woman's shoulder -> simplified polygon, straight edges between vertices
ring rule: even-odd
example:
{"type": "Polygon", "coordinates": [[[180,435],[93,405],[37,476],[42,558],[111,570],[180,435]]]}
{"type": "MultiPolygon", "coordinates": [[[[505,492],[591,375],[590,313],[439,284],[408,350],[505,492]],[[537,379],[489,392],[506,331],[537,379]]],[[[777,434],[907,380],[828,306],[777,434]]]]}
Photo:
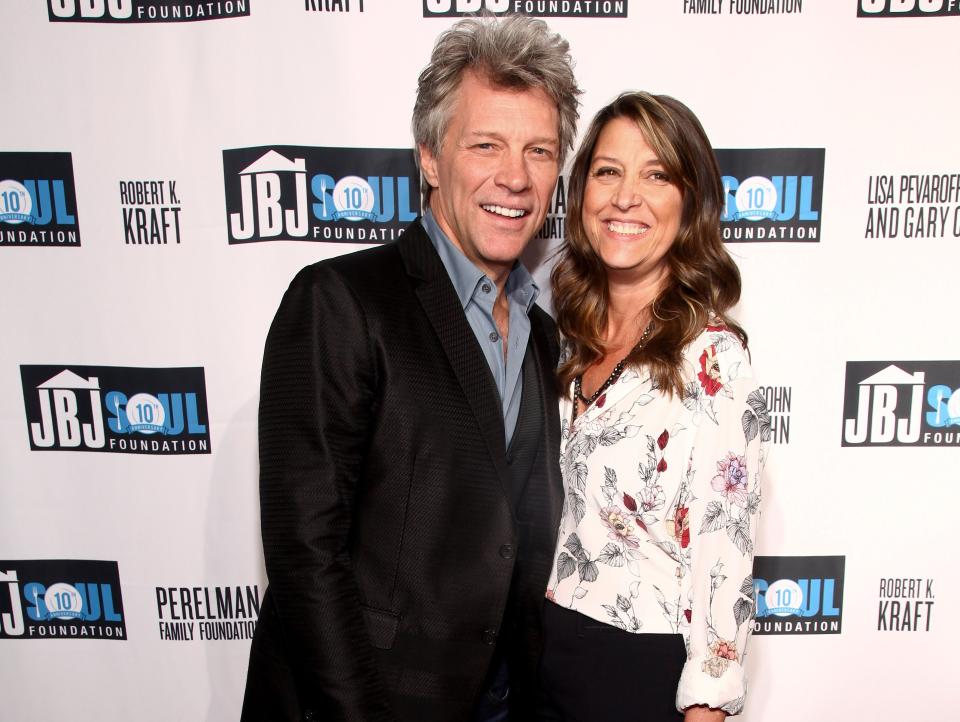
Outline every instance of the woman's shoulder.
{"type": "Polygon", "coordinates": [[[684,350],[684,361],[688,371],[692,371],[692,376],[702,381],[704,376],[722,385],[734,379],[752,376],[749,356],[738,334],[719,320],[707,324],[701,332],[684,350]]]}
{"type": "Polygon", "coordinates": [[[721,321],[717,320],[706,324],[700,332],[688,346],[687,351],[708,345],[716,346],[716,351],[727,356],[746,356],[746,351],[739,335],[731,328],[721,321]]]}

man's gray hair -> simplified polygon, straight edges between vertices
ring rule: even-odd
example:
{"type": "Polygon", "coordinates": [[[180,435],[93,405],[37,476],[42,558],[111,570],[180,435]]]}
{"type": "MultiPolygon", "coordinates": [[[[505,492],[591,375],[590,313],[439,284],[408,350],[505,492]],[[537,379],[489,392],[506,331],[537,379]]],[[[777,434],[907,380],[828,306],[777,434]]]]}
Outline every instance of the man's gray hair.
{"type": "MultiPolygon", "coordinates": [[[[559,162],[560,168],[575,139],[580,90],[574,77],[568,42],[558,34],[551,32],[543,20],[517,15],[501,17],[471,17],[460,20],[437,38],[428,66],[420,73],[412,124],[415,144],[425,146],[435,157],[439,154],[464,71],[473,70],[481,74],[495,86],[518,89],[541,88],[556,105],[559,116],[559,162]]],[[[424,206],[428,205],[429,189],[422,176],[424,206]]],[[[414,153],[419,167],[419,152],[414,153]]]]}

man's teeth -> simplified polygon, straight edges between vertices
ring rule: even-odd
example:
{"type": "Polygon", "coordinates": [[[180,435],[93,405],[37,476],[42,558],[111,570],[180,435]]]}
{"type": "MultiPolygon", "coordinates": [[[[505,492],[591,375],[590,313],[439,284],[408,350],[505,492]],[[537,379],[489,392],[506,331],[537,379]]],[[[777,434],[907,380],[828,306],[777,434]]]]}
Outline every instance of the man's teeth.
{"type": "Polygon", "coordinates": [[[520,217],[526,214],[526,211],[521,209],[513,209],[495,205],[482,205],[481,207],[485,210],[505,217],[516,218],[520,217]]]}
{"type": "Polygon", "coordinates": [[[620,234],[629,235],[638,235],[647,231],[649,227],[647,225],[638,223],[627,223],[610,221],[607,225],[610,231],[620,234]]]}

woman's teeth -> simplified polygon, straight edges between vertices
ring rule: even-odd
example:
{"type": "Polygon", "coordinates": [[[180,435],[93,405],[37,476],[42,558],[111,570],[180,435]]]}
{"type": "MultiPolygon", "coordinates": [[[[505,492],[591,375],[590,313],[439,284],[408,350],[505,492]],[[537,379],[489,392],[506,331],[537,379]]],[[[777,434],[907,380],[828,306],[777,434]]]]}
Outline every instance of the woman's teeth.
{"type": "Polygon", "coordinates": [[[611,221],[607,223],[608,229],[612,232],[624,235],[639,235],[645,232],[650,228],[647,225],[639,223],[627,223],[611,221]]]}

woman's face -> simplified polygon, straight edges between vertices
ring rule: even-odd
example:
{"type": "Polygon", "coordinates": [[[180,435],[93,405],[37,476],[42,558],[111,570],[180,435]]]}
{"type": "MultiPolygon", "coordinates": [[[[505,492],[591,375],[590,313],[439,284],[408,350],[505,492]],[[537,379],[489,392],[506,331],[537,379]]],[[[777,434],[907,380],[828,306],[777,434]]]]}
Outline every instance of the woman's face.
{"type": "Polygon", "coordinates": [[[618,280],[631,282],[658,281],[666,275],[665,256],[675,239],[680,226],[682,207],[682,192],[667,175],[664,167],[635,122],[619,116],[608,122],[601,132],[593,153],[586,182],[582,207],[582,223],[590,243],[611,276],[620,276],[618,280]]]}

